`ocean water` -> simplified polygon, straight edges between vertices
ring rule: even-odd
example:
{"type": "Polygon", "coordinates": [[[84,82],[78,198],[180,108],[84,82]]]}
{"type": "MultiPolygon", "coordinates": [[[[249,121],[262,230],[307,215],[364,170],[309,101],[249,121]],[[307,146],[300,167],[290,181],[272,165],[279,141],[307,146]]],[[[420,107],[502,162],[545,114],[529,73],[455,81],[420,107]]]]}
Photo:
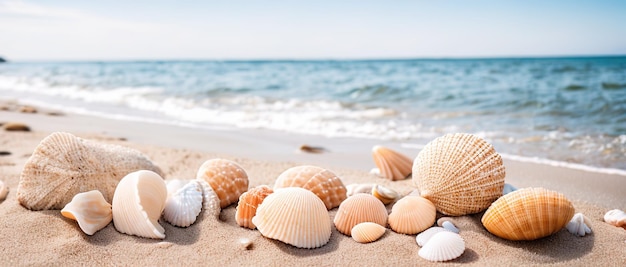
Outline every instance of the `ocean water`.
{"type": "Polygon", "coordinates": [[[397,141],[416,148],[445,133],[462,132],[477,134],[492,143],[498,152],[518,157],[602,168],[626,170],[626,57],[602,57],[596,58],[448,59],[387,60],[359,61],[151,61],[129,62],[19,62],[0,64],[0,97],[22,101],[67,111],[120,119],[139,120],[213,129],[228,128],[262,128],[280,131],[337,137],[368,138],[397,141]]]}

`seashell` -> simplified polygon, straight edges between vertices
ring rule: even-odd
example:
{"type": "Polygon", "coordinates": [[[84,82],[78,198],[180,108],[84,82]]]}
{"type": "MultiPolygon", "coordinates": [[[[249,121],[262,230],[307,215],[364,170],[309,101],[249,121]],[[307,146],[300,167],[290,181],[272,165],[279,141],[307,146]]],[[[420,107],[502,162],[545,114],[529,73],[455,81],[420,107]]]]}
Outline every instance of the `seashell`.
{"type": "Polygon", "coordinates": [[[206,181],[213,189],[217,194],[220,200],[220,205],[222,209],[236,202],[242,193],[248,190],[248,176],[245,170],[235,162],[224,159],[211,159],[203,163],[199,169],[197,174],[197,178],[206,181]]]}
{"type": "Polygon", "coordinates": [[[391,203],[397,199],[399,198],[399,194],[395,191],[389,188],[379,185],[375,185],[372,189],[371,194],[375,197],[377,198],[386,205],[391,203]]]}
{"type": "Polygon", "coordinates": [[[203,205],[204,213],[212,216],[218,220],[221,210],[220,200],[218,195],[213,189],[206,181],[202,180],[197,180],[200,184],[203,190],[203,205]]]}
{"type": "Polygon", "coordinates": [[[319,197],[324,203],[327,209],[329,210],[340,205],[340,203],[347,198],[346,189],[339,177],[329,170],[314,166],[304,165],[290,168],[284,171],[277,179],[274,186],[274,190],[287,187],[300,187],[309,190],[319,197]]]}
{"type": "Polygon", "coordinates": [[[74,196],[71,202],[68,203],[61,211],[62,216],[77,221],[82,231],[88,235],[92,235],[99,230],[107,226],[112,220],[112,214],[111,205],[104,198],[101,192],[96,190],[80,193],[74,196]]]}
{"type": "Polygon", "coordinates": [[[505,195],[514,191],[518,190],[518,189],[510,184],[506,183],[504,185],[503,191],[503,195],[505,195]]]}
{"type": "Polygon", "coordinates": [[[387,223],[388,215],[385,206],[376,198],[371,195],[362,193],[351,196],[341,203],[338,209],[333,221],[338,231],[350,237],[352,228],[358,224],[364,222],[374,222],[384,227],[387,223]]]}
{"type": "Polygon", "coordinates": [[[576,213],[572,218],[568,224],[566,226],[567,230],[571,233],[579,236],[582,237],[586,235],[591,233],[591,230],[588,226],[590,223],[588,219],[581,213],[576,213]]]}
{"type": "Polygon", "coordinates": [[[484,214],[481,220],[482,223],[489,232],[499,237],[510,240],[533,240],[551,235],[557,232],[564,227],[570,220],[574,214],[574,209],[571,203],[563,194],[542,188],[523,188],[501,197],[490,206],[484,214]]]}
{"type": "Polygon", "coordinates": [[[440,262],[447,261],[460,257],[464,253],[465,247],[465,243],[462,237],[458,234],[452,232],[445,231],[434,234],[423,247],[419,250],[418,255],[423,258],[430,261],[436,262],[440,262]]]}
{"type": "Polygon", "coordinates": [[[304,152],[311,153],[322,153],[327,151],[324,147],[316,146],[312,146],[304,144],[300,146],[300,150],[304,152]]]}
{"type": "Polygon", "coordinates": [[[389,215],[389,224],[392,230],[398,233],[405,234],[416,234],[430,227],[435,223],[436,213],[436,208],[429,200],[419,196],[405,196],[399,200],[393,205],[391,213],[389,215]]]}
{"type": "Polygon", "coordinates": [[[384,235],[386,231],[385,227],[373,222],[363,222],[354,226],[351,230],[351,235],[353,239],[357,242],[362,243],[368,243],[373,242],[377,240],[384,235]]]}
{"type": "Polygon", "coordinates": [[[0,201],[2,201],[6,199],[7,195],[8,195],[9,189],[4,182],[0,180],[0,201]]]}
{"type": "Polygon", "coordinates": [[[31,130],[29,126],[25,124],[17,122],[7,122],[2,125],[5,131],[17,131],[30,132],[31,130]]]}
{"type": "Polygon", "coordinates": [[[17,198],[21,205],[32,210],[61,209],[77,194],[85,191],[96,190],[100,191],[108,202],[112,200],[113,194],[120,179],[130,172],[141,170],[151,170],[161,175],[160,169],[156,166],[145,156],[136,150],[120,146],[99,143],[79,138],[71,134],[62,132],[55,132],[42,140],[26,163],[23,169],[17,191],[17,198]]]}
{"type": "Polygon", "coordinates": [[[193,181],[173,180],[169,180],[166,185],[168,195],[163,212],[163,218],[172,225],[180,227],[187,227],[194,223],[202,209],[203,203],[203,188],[198,180],[193,181]]]}
{"type": "Polygon", "coordinates": [[[440,232],[445,231],[449,231],[442,227],[431,227],[416,235],[416,241],[418,245],[418,246],[423,247],[428,241],[431,237],[440,232]]]}
{"type": "Polygon", "coordinates": [[[121,179],[115,191],[112,204],[113,219],[115,228],[122,233],[143,237],[159,239],[165,238],[164,229],[158,222],[164,208],[167,197],[167,189],[162,177],[155,172],[144,170],[140,170],[129,174],[121,179]]]}
{"type": "Polygon", "coordinates": [[[329,241],[331,234],[331,227],[330,218],[324,203],[315,194],[308,190],[297,187],[291,187],[276,190],[265,198],[263,202],[258,206],[256,215],[252,218],[252,222],[263,236],[281,241],[299,248],[314,248],[323,246],[329,241]]]}
{"type": "Polygon", "coordinates": [[[448,221],[443,221],[440,226],[447,230],[458,234],[459,232],[459,230],[452,222],[448,221]]]}
{"type": "Polygon", "coordinates": [[[607,212],[604,216],[604,221],[608,223],[617,227],[622,227],[622,228],[626,229],[626,213],[623,211],[618,209],[614,209],[607,212]]]}
{"type": "Polygon", "coordinates": [[[393,181],[405,179],[411,174],[412,170],[413,161],[408,157],[398,152],[386,147],[380,146],[373,146],[372,153],[374,161],[379,170],[381,176],[385,178],[389,179],[393,181]]]}
{"type": "Polygon", "coordinates": [[[442,214],[458,216],[480,212],[488,208],[491,203],[500,197],[503,193],[505,170],[502,160],[491,144],[480,138],[470,134],[457,133],[444,135],[428,143],[418,155],[414,162],[413,169],[413,180],[420,191],[421,196],[431,201],[442,214]]]}
{"type": "Polygon", "coordinates": [[[347,197],[349,197],[355,194],[362,193],[364,193],[371,194],[373,187],[377,184],[371,184],[367,183],[369,184],[351,184],[346,186],[347,197]]]}
{"type": "Polygon", "coordinates": [[[246,227],[251,229],[255,229],[256,227],[251,220],[255,215],[258,207],[268,195],[273,193],[273,190],[269,187],[265,185],[260,185],[242,194],[239,199],[238,205],[236,209],[236,221],[239,226],[246,227]]]}
{"type": "Polygon", "coordinates": [[[239,238],[238,242],[240,246],[243,250],[248,250],[252,249],[253,243],[251,239],[244,237],[240,238],[239,238]]]}

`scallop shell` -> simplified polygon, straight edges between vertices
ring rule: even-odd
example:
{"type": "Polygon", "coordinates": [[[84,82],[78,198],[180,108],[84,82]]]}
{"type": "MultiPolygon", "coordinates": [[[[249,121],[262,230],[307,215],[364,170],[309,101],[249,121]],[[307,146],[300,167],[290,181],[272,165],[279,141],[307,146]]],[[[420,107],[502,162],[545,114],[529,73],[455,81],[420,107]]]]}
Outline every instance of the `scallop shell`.
{"type": "Polygon", "coordinates": [[[431,237],[440,232],[445,231],[449,231],[442,227],[431,227],[416,235],[416,241],[418,245],[418,246],[423,247],[428,241],[431,237]]]}
{"type": "Polygon", "coordinates": [[[419,250],[418,255],[423,258],[430,261],[436,262],[440,262],[447,261],[460,257],[464,253],[465,247],[465,243],[462,237],[458,234],[452,232],[445,231],[434,234],[423,247],[419,250]]]}
{"type": "Polygon", "coordinates": [[[213,189],[206,181],[202,180],[197,180],[200,184],[203,190],[203,205],[204,213],[218,219],[221,211],[220,199],[216,192],[213,189]]]}
{"type": "Polygon", "coordinates": [[[386,228],[376,223],[370,222],[363,222],[356,225],[351,229],[351,233],[352,237],[356,242],[363,243],[368,243],[373,242],[377,240],[385,234],[386,228]]]}
{"type": "Polygon", "coordinates": [[[42,140],[26,163],[23,169],[17,191],[17,199],[25,207],[32,210],[61,209],[77,194],[85,191],[96,190],[100,191],[108,202],[112,200],[113,194],[120,179],[130,172],[141,170],[151,170],[161,175],[160,169],[156,166],[145,156],[133,149],[115,145],[103,144],[79,138],[71,134],[62,132],[55,132],[42,140]]]}
{"type": "Polygon", "coordinates": [[[374,161],[379,170],[381,176],[385,178],[389,179],[393,181],[406,179],[412,171],[413,161],[408,157],[398,152],[386,147],[380,146],[373,146],[372,153],[374,161]]]}
{"type": "Polygon", "coordinates": [[[299,248],[314,248],[323,246],[329,241],[331,234],[331,227],[330,218],[323,202],[314,194],[310,191],[299,187],[291,187],[289,188],[277,189],[274,193],[267,196],[262,203],[258,206],[256,215],[251,220],[263,236],[281,241],[299,248]]]}
{"type": "Polygon", "coordinates": [[[203,188],[198,180],[192,181],[172,180],[167,182],[166,186],[168,194],[163,212],[163,218],[172,225],[180,227],[187,227],[195,222],[202,209],[203,203],[203,188]]]}
{"type": "Polygon", "coordinates": [[[80,193],[74,196],[71,202],[68,203],[61,211],[62,216],[71,219],[76,220],[82,231],[88,235],[92,235],[99,230],[107,226],[112,220],[112,214],[111,205],[104,198],[101,192],[96,190],[80,193]]]}
{"type": "Polygon", "coordinates": [[[158,222],[164,208],[167,197],[167,190],[166,185],[161,176],[154,172],[145,170],[141,170],[129,174],[121,179],[115,191],[112,204],[113,219],[115,228],[122,233],[143,237],[159,239],[165,238],[164,229],[158,222]]]}
{"type": "Polygon", "coordinates": [[[430,200],[442,214],[456,216],[477,213],[487,209],[491,203],[500,197],[503,193],[505,170],[502,160],[491,144],[480,138],[470,134],[457,133],[442,136],[428,143],[418,155],[413,166],[413,180],[419,189],[422,196],[430,200]]]}
{"type": "Polygon", "coordinates": [[[284,171],[277,179],[274,186],[274,190],[287,187],[300,187],[311,191],[323,201],[327,209],[329,210],[340,205],[340,203],[347,198],[346,189],[340,178],[329,170],[314,166],[305,165],[290,168],[284,171]]]}
{"type": "Polygon", "coordinates": [[[571,233],[581,237],[591,233],[591,230],[588,225],[590,224],[588,218],[581,213],[576,213],[572,218],[568,224],[566,226],[567,230],[571,233]]]}
{"type": "Polygon", "coordinates": [[[344,187],[346,187],[346,191],[347,197],[349,197],[355,194],[362,193],[366,193],[371,194],[372,192],[373,187],[377,185],[368,183],[366,184],[351,184],[344,187]]]}
{"type": "Polygon", "coordinates": [[[269,187],[265,185],[260,185],[242,194],[239,199],[238,205],[236,209],[236,221],[239,226],[246,227],[251,229],[255,229],[256,227],[251,220],[255,216],[258,205],[260,205],[267,196],[273,193],[273,190],[269,187]]]}
{"type": "Polygon", "coordinates": [[[622,227],[622,228],[626,229],[626,213],[623,211],[618,209],[614,209],[607,212],[604,216],[604,221],[608,223],[617,227],[622,227]]]}
{"type": "Polygon", "coordinates": [[[389,224],[392,230],[398,233],[405,234],[416,234],[430,227],[435,223],[436,215],[436,210],[434,205],[429,200],[419,196],[413,196],[409,195],[402,198],[393,205],[391,213],[389,215],[389,224]]]}
{"type": "Polygon", "coordinates": [[[203,163],[199,169],[197,175],[197,179],[201,179],[207,182],[217,194],[220,200],[221,208],[224,208],[236,202],[242,193],[248,190],[248,176],[245,170],[235,162],[224,159],[211,159],[203,163]]]}
{"type": "Polygon", "coordinates": [[[493,234],[502,238],[510,240],[533,240],[551,235],[557,232],[565,226],[570,220],[574,214],[574,209],[571,203],[563,194],[541,188],[523,188],[501,197],[490,206],[484,214],[481,220],[486,229],[493,234]]]}
{"type": "Polygon", "coordinates": [[[379,199],[382,203],[386,205],[391,203],[395,201],[395,200],[399,198],[399,194],[395,191],[389,188],[385,187],[381,185],[375,185],[372,189],[371,194],[375,197],[379,199]]]}
{"type": "Polygon", "coordinates": [[[3,181],[0,181],[0,201],[3,201],[7,197],[9,189],[3,181]]]}
{"type": "Polygon", "coordinates": [[[350,237],[352,228],[358,224],[364,222],[374,222],[384,227],[387,223],[388,216],[387,211],[383,203],[373,196],[368,194],[361,193],[351,196],[341,203],[338,209],[333,221],[338,231],[350,237]]]}

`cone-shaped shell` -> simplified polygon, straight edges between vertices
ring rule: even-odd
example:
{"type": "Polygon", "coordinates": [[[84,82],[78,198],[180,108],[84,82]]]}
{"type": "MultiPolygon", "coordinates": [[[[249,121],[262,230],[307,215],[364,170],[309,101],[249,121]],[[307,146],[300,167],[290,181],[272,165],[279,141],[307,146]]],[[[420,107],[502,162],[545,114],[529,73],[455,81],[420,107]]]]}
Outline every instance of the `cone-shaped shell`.
{"type": "Polygon", "coordinates": [[[503,196],[493,203],[484,214],[481,220],[486,229],[493,234],[499,237],[510,240],[533,240],[551,235],[557,232],[565,226],[574,215],[574,208],[571,203],[563,194],[541,188],[523,188],[503,196]]]}
{"type": "Polygon", "coordinates": [[[376,223],[370,222],[364,222],[356,225],[352,228],[351,233],[352,238],[357,242],[362,243],[368,243],[373,242],[377,240],[385,234],[386,228],[376,223]]]}
{"type": "Polygon", "coordinates": [[[391,213],[389,215],[389,224],[392,230],[398,233],[405,234],[416,234],[430,227],[435,223],[436,215],[436,210],[434,205],[429,200],[419,196],[409,195],[400,199],[393,205],[391,213]]]}
{"type": "Polygon", "coordinates": [[[465,249],[465,243],[460,235],[452,232],[446,231],[442,231],[432,236],[423,246],[418,253],[421,257],[427,260],[437,262],[448,261],[457,258],[462,255],[465,249]]]}
{"type": "Polygon", "coordinates": [[[252,223],[252,219],[255,215],[258,207],[268,195],[273,193],[273,190],[269,187],[265,185],[260,185],[242,194],[239,199],[238,205],[236,209],[236,221],[239,226],[246,227],[251,229],[255,229],[257,227],[252,223]]]}
{"type": "Polygon", "coordinates": [[[145,156],[133,149],[115,145],[103,144],[79,138],[71,134],[62,132],[55,132],[42,140],[26,163],[23,169],[17,191],[17,199],[25,207],[32,210],[61,209],[77,194],[85,191],[96,190],[100,191],[106,200],[110,202],[119,180],[128,173],[139,170],[151,170],[160,174],[160,169],[156,166],[145,156]]]}
{"type": "Polygon", "coordinates": [[[322,201],[312,192],[302,188],[296,187],[278,189],[272,194],[268,195],[257,209],[256,215],[251,220],[263,236],[281,241],[299,248],[315,248],[323,246],[329,241],[331,234],[331,224],[329,215],[322,201]]]}
{"type": "Polygon", "coordinates": [[[222,209],[236,202],[242,193],[248,191],[248,176],[245,170],[239,165],[236,162],[224,159],[211,159],[202,164],[197,173],[197,178],[206,181],[213,189],[217,194],[220,200],[220,205],[222,209]]]}
{"type": "Polygon", "coordinates": [[[406,179],[412,171],[413,160],[410,158],[398,152],[386,147],[380,146],[374,146],[372,150],[373,159],[375,163],[379,170],[381,176],[394,181],[406,179]]]}
{"type": "Polygon", "coordinates": [[[187,227],[194,223],[202,209],[203,205],[203,189],[199,180],[188,181],[178,180],[171,180],[167,182],[167,187],[168,195],[163,212],[163,218],[172,225],[180,227],[187,227]],[[180,181],[183,181],[181,186],[180,181]]]}
{"type": "Polygon", "coordinates": [[[281,188],[292,187],[300,187],[309,190],[319,197],[324,203],[327,209],[329,210],[340,205],[341,202],[347,198],[346,189],[341,179],[329,170],[314,166],[305,165],[303,166],[298,166],[285,170],[277,179],[274,186],[274,190],[281,188]]]}
{"type": "Polygon", "coordinates": [[[161,176],[151,171],[141,170],[127,175],[121,179],[113,198],[112,208],[114,225],[117,230],[122,233],[143,237],[159,239],[165,238],[164,229],[158,222],[164,208],[167,195],[167,190],[166,185],[161,176]]]}
{"type": "Polygon", "coordinates": [[[353,227],[362,222],[373,222],[386,227],[388,215],[386,208],[382,202],[370,194],[360,193],[352,196],[343,201],[339,207],[333,221],[338,231],[346,235],[351,236],[351,231],[353,227]]]}
{"type": "Polygon", "coordinates": [[[104,198],[101,192],[97,190],[94,190],[78,194],[73,197],[72,201],[65,206],[61,211],[62,216],[71,219],[76,220],[82,231],[88,235],[92,235],[97,231],[107,226],[112,220],[112,214],[111,205],[104,198]]]}
{"type": "Polygon", "coordinates": [[[427,144],[414,161],[413,170],[413,180],[423,197],[431,201],[442,214],[458,216],[480,212],[488,208],[490,204],[501,196],[503,192],[505,172],[504,166],[500,156],[491,145],[484,140],[474,135],[457,133],[458,134],[449,134],[435,139],[427,144]]]}

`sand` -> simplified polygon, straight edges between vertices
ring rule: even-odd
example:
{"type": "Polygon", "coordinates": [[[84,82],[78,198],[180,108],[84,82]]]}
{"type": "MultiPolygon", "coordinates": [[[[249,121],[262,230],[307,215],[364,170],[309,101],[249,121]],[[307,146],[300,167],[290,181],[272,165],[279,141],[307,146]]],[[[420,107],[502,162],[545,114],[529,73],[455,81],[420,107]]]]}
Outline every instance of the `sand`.
{"type": "MultiPolygon", "coordinates": [[[[23,166],[38,143],[53,131],[67,131],[81,137],[135,148],[146,154],[164,171],[166,179],[194,178],[198,167],[207,159],[220,157],[236,161],[248,171],[251,187],[263,184],[272,186],[276,177],[287,168],[303,164],[314,164],[331,170],[340,176],[345,183],[380,183],[406,195],[415,189],[410,179],[392,182],[369,173],[374,166],[369,151],[374,144],[384,144],[413,157],[420,151],[403,148],[397,143],[342,138],[337,139],[254,130],[218,129],[196,129],[174,126],[104,119],[72,114],[21,113],[16,110],[0,111],[0,122],[20,122],[30,126],[31,132],[14,132],[0,131],[0,151],[8,151],[11,155],[0,155],[0,179],[10,187],[8,197],[0,203],[0,265],[172,265],[281,266],[289,265],[316,266],[422,266],[437,265],[419,257],[414,235],[402,235],[388,230],[380,240],[369,244],[360,244],[333,229],[329,244],[317,249],[301,249],[262,237],[258,231],[239,227],[234,220],[236,204],[223,209],[219,221],[202,214],[197,222],[188,228],[179,228],[162,221],[166,234],[165,240],[155,240],[120,234],[111,224],[91,236],[85,235],[74,221],[62,217],[58,210],[30,211],[21,206],[16,199],[16,192],[23,166]],[[328,151],[318,154],[303,153],[297,150],[303,144],[322,146],[328,151]],[[239,243],[239,238],[249,238],[253,244],[248,250],[239,243]]],[[[604,174],[505,159],[507,173],[506,181],[518,187],[543,187],[564,193],[573,203],[576,211],[585,214],[591,221],[592,234],[582,237],[574,236],[564,229],[549,237],[533,241],[507,241],[488,233],[480,223],[482,213],[453,218],[466,244],[464,255],[446,264],[469,266],[507,266],[536,265],[577,266],[626,266],[626,230],[604,223],[602,217],[610,209],[626,209],[626,177],[615,174],[604,174]]],[[[337,209],[329,210],[329,221],[334,217],[337,209]]]]}

